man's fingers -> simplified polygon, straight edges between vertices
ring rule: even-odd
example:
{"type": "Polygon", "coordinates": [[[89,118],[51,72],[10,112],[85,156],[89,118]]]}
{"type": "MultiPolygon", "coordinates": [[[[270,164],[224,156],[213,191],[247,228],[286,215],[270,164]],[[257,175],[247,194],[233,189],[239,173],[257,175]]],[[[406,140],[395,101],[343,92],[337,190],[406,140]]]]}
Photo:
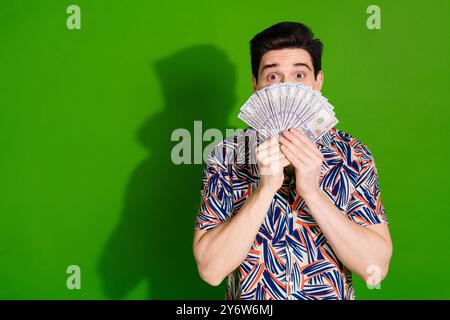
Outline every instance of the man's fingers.
{"type": "Polygon", "coordinates": [[[295,167],[302,165],[305,166],[306,164],[302,159],[298,158],[293,152],[288,149],[288,147],[283,144],[280,148],[283,153],[286,157],[289,162],[295,167]]]}
{"type": "Polygon", "coordinates": [[[288,131],[290,132],[296,137],[300,140],[304,142],[307,148],[314,154],[318,156],[321,156],[322,154],[313,141],[310,140],[304,133],[299,130],[295,128],[293,128],[288,131]]]}
{"type": "Polygon", "coordinates": [[[281,163],[282,167],[285,167],[289,165],[290,163],[289,161],[285,156],[284,159],[281,160],[281,163]]]}
{"type": "Polygon", "coordinates": [[[260,162],[264,165],[268,165],[273,162],[277,161],[281,161],[287,158],[285,156],[279,149],[279,152],[271,154],[270,154],[260,159],[260,162]]]}
{"type": "Polygon", "coordinates": [[[281,141],[285,142],[288,141],[292,143],[296,147],[300,150],[305,150],[306,146],[305,142],[294,134],[288,130],[287,130],[283,132],[280,138],[280,143],[281,141]]]}
{"type": "Polygon", "coordinates": [[[303,159],[305,161],[303,162],[308,162],[312,160],[312,156],[307,153],[309,152],[302,149],[302,145],[298,146],[293,142],[289,140],[284,137],[280,137],[280,143],[283,147],[283,145],[287,148],[294,154],[298,157],[303,159]]]}
{"type": "Polygon", "coordinates": [[[280,149],[278,145],[270,148],[267,148],[261,151],[257,151],[257,157],[258,159],[262,159],[266,157],[270,156],[274,154],[280,153],[280,149]]]}
{"type": "Polygon", "coordinates": [[[282,135],[284,137],[293,143],[303,151],[311,158],[314,158],[318,156],[320,152],[311,140],[305,135],[298,130],[293,128],[292,129],[284,131],[282,135]]]}
{"type": "Polygon", "coordinates": [[[269,155],[274,154],[280,152],[279,145],[279,140],[277,136],[276,140],[271,141],[270,144],[264,145],[260,145],[263,147],[261,148],[258,147],[256,151],[256,154],[258,158],[263,158],[269,155]]]}
{"type": "Polygon", "coordinates": [[[258,145],[257,150],[262,151],[274,146],[279,142],[279,137],[277,136],[270,138],[265,141],[259,146],[258,145]]]}

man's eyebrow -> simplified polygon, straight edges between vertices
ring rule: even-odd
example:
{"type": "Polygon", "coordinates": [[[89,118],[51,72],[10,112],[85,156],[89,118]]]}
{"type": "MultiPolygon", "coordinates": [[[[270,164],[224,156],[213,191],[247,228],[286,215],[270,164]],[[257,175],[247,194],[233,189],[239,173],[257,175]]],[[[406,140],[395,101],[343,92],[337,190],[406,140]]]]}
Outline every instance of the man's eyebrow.
{"type": "Polygon", "coordinates": [[[295,63],[294,66],[304,66],[310,70],[311,71],[312,71],[310,66],[304,63],[295,63]]]}
{"type": "Polygon", "coordinates": [[[262,73],[265,69],[270,68],[276,67],[280,65],[276,63],[272,63],[274,64],[268,64],[264,65],[262,69],[261,70],[262,73]]]}
{"type": "MultiPolygon", "coordinates": [[[[267,64],[262,67],[261,72],[261,73],[266,69],[270,68],[277,67],[280,65],[276,63],[272,63],[274,64],[267,64]]],[[[299,66],[303,66],[312,71],[310,66],[308,64],[304,63],[295,63],[292,65],[296,67],[299,66]]]]}

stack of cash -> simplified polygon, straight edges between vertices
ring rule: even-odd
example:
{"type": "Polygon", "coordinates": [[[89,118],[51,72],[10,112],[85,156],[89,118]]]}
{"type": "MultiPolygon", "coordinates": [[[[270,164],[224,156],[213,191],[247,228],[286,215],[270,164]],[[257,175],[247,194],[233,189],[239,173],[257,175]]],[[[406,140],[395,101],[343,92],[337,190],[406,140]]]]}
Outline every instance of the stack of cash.
{"type": "Polygon", "coordinates": [[[241,108],[238,117],[265,137],[269,138],[278,135],[284,131],[291,128],[295,128],[301,131],[313,141],[319,139],[323,134],[336,125],[338,121],[333,110],[334,108],[321,93],[312,89],[312,87],[299,83],[292,83],[286,82],[272,85],[255,92],[246,102],[241,108]]]}

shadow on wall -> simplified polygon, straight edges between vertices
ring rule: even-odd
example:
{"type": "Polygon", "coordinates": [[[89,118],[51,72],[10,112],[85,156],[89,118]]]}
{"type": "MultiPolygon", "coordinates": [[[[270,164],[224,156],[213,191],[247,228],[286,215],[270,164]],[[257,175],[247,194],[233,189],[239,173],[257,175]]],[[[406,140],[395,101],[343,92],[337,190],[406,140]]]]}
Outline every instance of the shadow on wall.
{"type": "Polygon", "coordinates": [[[171,151],[176,142],[171,142],[171,133],[177,128],[186,128],[192,133],[192,160],[193,158],[193,128],[195,120],[203,120],[203,132],[208,128],[218,128],[225,132],[228,114],[235,103],[235,68],[223,51],[211,45],[198,45],[180,51],[155,63],[154,68],[160,80],[165,101],[165,106],[161,112],[147,119],[137,133],[137,139],[149,152],[149,156],[136,166],[130,178],[126,191],[124,205],[120,221],[108,241],[100,260],[98,268],[105,296],[111,299],[122,299],[142,281],[148,281],[148,299],[224,299],[225,295],[224,283],[219,287],[212,287],[203,282],[198,274],[192,250],[195,218],[200,200],[200,192],[202,173],[202,164],[176,165],[171,162],[171,151]]]}

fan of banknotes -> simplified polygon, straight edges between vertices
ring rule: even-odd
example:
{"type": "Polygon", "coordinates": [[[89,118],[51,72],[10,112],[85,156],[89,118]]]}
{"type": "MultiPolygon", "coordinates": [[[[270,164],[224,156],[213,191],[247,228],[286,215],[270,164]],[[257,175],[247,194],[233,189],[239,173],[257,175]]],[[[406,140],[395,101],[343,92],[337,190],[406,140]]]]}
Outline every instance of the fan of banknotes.
{"type": "Polygon", "coordinates": [[[290,128],[295,128],[301,131],[312,140],[315,141],[338,123],[333,107],[321,93],[314,90],[309,86],[299,83],[292,83],[286,82],[272,85],[255,92],[246,102],[241,108],[238,117],[265,137],[267,138],[275,136],[290,128]]]}

